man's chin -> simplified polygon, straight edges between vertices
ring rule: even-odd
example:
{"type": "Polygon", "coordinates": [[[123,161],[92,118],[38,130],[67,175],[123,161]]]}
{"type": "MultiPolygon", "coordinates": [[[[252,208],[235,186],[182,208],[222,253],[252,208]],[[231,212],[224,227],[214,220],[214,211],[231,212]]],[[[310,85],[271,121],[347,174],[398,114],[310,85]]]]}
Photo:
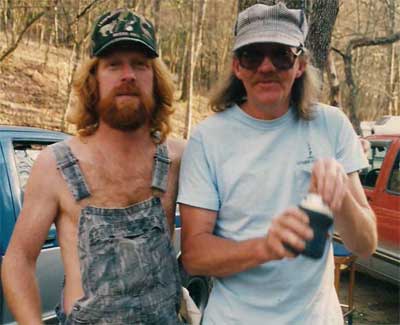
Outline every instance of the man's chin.
{"type": "Polygon", "coordinates": [[[114,122],[102,121],[106,124],[112,129],[124,132],[131,132],[135,131],[139,129],[145,125],[145,123],[133,123],[133,122],[128,124],[126,123],[120,123],[113,121],[114,122]]]}
{"type": "Polygon", "coordinates": [[[137,108],[140,104],[140,99],[138,96],[126,95],[120,95],[115,98],[115,107],[118,109],[122,109],[126,107],[137,108]]]}
{"type": "Polygon", "coordinates": [[[102,116],[102,120],[110,127],[114,129],[128,132],[129,131],[135,131],[143,126],[147,123],[148,119],[145,109],[141,107],[130,108],[124,107],[120,107],[110,111],[109,113],[102,116]]]}

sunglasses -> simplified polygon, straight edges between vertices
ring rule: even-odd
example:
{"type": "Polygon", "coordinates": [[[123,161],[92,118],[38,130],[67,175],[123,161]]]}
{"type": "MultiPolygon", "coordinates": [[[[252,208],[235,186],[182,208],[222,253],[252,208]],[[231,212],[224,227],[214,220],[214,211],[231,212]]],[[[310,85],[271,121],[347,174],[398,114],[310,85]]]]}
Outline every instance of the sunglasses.
{"type": "Polygon", "coordinates": [[[294,48],[286,46],[276,46],[265,48],[255,47],[246,47],[238,51],[237,56],[240,66],[246,69],[255,71],[262,63],[267,56],[271,62],[276,69],[281,70],[288,70],[292,68],[298,56],[300,56],[303,52],[303,48],[294,48]]]}

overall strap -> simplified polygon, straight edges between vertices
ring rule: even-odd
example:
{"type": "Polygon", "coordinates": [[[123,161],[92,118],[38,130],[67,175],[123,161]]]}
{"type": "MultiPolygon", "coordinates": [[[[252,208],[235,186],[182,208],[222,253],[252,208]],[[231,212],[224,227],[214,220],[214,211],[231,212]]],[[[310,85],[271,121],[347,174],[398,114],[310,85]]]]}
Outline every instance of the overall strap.
{"type": "Polygon", "coordinates": [[[162,143],[157,145],[156,153],[154,157],[155,163],[154,162],[153,172],[152,185],[151,185],[154,196],[160,196],[160,192],[165,193],[167,189],[168,181],[168,176],[169,168],[171,161],[168,156],[168,151],[166,143],[162,143]]]}
{"type": "Polygon", "coordinates": [[[91,195],[81,170],[79,166],[78,160],[72,152],[69,146],[63,141],[55,144],[51,145],[51,147],[55,155],[57,166],[66,182],[69,189],[76,201],[79,201],[91,195]]]}

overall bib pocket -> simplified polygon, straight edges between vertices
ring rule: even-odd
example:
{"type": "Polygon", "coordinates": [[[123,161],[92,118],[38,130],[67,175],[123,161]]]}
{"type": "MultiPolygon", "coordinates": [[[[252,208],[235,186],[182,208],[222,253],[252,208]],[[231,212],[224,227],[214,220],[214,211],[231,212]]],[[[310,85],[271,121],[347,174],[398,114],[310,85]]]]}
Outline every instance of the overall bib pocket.
{"type": "Polygon", "coordinates": [[[153,287],[157,268],[160,267],[160,259],[167,252],[163,250],[164,245],[160,245],[163,241],[163,226],[153,218],[153,220],[140,220],[140,222],[101,225],[91,229],[89,233],[89,247],[90,255],[89,272],[90,276],[89,280],[92,290],[101,295],[122,295],[127,294],[134,295],[140,295],[145,291],[153,287]]]}

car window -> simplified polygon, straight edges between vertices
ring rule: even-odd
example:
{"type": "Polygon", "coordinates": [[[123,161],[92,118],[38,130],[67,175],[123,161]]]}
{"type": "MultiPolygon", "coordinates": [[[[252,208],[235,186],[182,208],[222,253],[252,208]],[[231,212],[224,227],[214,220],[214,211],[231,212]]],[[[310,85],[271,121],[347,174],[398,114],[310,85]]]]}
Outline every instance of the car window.
{"type": "Polygon", "coordinates": [[[394,192],[400,194],[400,149],[397,155],[391,171],[388,183],[388,187],[387,189],[392,192],[394,192]]]}
{"type": "Polygon", "coordinates": [[[20,186],[22,192],[24,192],[29,175],[34,162],[42,149],[46,147],[46,144],[30,143],[20,143],[14,142],[14,151],[16,163],[17,170],[19,178],[20,186]]]}
{"type": "Polygon", "coordinates": [[[375,187],[377,179],[379,175],[382,164],[388,150],[388,145],[380,144],[374,144],[372,143],[369,151],[368,158],[369,166],[360,172],[360,179],[363,186],[369,187],[371,188],[375,187]]]}
{"type": "MultiPolygon", "coordinates": [[[[20,187],[22,196],[21,200],[23,203],[23,198],[27,182],[34,162],[38,156],[41,150],[42,150],[49,144],[47,143],[21,142],[13,142],[15,161],[18,174],[20,187]]],[[[49,231],[48,237],[44,243],[43,248],[48,248],[58,246],[56,235],[56,229],[53,223],[49,231]]]]}

